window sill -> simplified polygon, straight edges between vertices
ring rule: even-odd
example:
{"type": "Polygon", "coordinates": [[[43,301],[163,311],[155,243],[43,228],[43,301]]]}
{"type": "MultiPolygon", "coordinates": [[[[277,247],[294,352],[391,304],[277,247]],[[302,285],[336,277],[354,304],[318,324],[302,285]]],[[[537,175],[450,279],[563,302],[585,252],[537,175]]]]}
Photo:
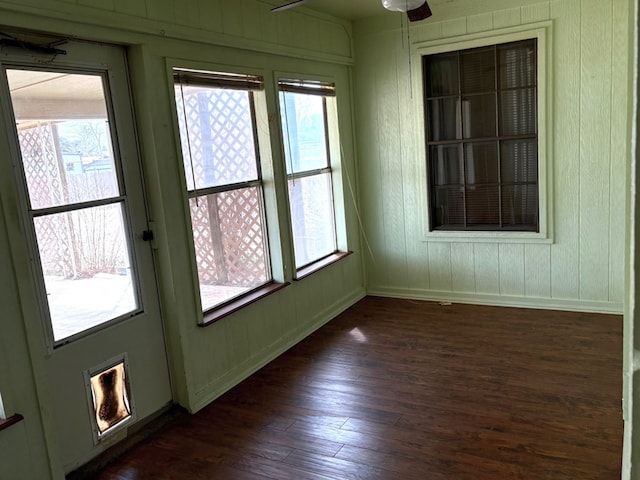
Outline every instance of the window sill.
{"type": "Polygon", "coordinates": [[[5,419],[0,419],[0,430],[3,430],[23,420],[25,418],[20,414],[14,414],[14,415],[5,419]]]}
{"type": "Polygon", "coordinates": [[[353,253],[351,250],[346,252],[338,252],[334,253],[300,269],[296,273],[296,277],[294,280],[298,281],[324,268],[337,262],[343,258],[347,257],[353,253]]]}
{"type": "Polygon", "coordinates": [[[197,325],[201,327],[206,327],[239,310],[289,285],[290,285],[289,281],[282,283],[271,283],[229,303],[214,309],[204,314],[203,321],[197,325]]]}
{"type": "Polygon", "coordinates": [[[531,232],[503,231],[498,232],[480,231],[431,231],[426,234],[422,241],[427,241],[470,243],[528,243],[549,244],[553,243],[553,238],[547,234],[543,233],[531,232]]]}

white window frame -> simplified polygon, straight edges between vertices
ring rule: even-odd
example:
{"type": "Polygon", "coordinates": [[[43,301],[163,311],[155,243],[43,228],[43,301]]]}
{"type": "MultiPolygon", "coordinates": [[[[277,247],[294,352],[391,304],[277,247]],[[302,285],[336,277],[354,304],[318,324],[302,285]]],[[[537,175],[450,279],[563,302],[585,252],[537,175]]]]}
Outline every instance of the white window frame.
{"type": "MultiPolygon", "coordinates": [[[[322,77],[312,77],[293,73],[277,72],[275,82],[277,90],[278,109],[280,105],[279,99],[281,91],[280,82],[291,84],[298,83],[302,86],[316,85],[318,89],[316,93],[308,92],[322,97],[324,101],[325,125],[325,132],[327,145],[328,165],[323,171],[330,174],[331,182],[331,192],[333,212],[333,227],[335,239],[335,250],[327,255],[304,265],[295,266],[295,258],[293,232],[288,184],[289,180],[297,175],[287,173],[286,164],[284,168],[287,186],[287,214],[290,221],[291,257],[295,267],[294,280],[300,280],[349,254],[347,249],[345,219],[345,207],[342,186],[342,152],[339,135],[337,98],[338,94],[334,79],[322,77]]],[[[279,126],[282,137],[282,154],[283,162],[286,162],[287,155],[284,151],[284,138],[286,134],[279,111],[278,120],[279,126]]],[[[297,93],[306,93],[302,90],[297,93]]]]}
{"type": "Polygon", "coordinates": [[[414,44],[412,76],[414,85],[419,85],[413,90],[416,123],[419,141],[416,147],[417,157],[421,163],[420,200],[424,206],[423,223],[423,240],[429,241],[512,243],[516,241],[524,243],[553,243],[552,194],[552,169],[549,162],[552,157],[552,114],[551,110],[552,92],[551,58],[552,22],[543,22],[509,28],[414,44]],[[443,53],[518,41],[528,39],[537,39],[537,75],[538,97],[537,105],[538,137],[538,164],[539,232],[511,231],[458,231],[432,230],[430,222],[430,185],[427,169],[427,160],[424,104],[422,56],[443,53]]]}
{"type": "Polygon", "coordinates": [[[194,288],[198,308],[203,307],[200,293],[197,263],[188,202],[193,193],[188,187],[181,146],[180,133],[177,119],[180,114],[173,95],[174,89],[174,73],[181,72],[206,75],[215,74],[234,76],[254,76],[262,79],[263,87],[258,90],[253,90],[253,107],[256,123],[255,140],[258,171],[263,203],[263,218],[265,234],[265,250],[270,278],[266,283],[208,309],[202,308],[199,326],[206,326],[232,313],[266,295],[287,285],[283,280],[283,276],[276,263],[282,257],[274,245],[272,237],[274,232],[273,206],[275,197],[268,185],[273,183],[273,174],[271,158],[270,138],[267,132],[261,131],[261,126],[268,125],[264,77],[264,71],[250,71],[245,68],[234,68],[227,65],[202,64],[201,62],[191,62],[172,59],[167,59],[167,71],[171,80],[171,86],[175,132],[180,163],[180,173],[185,202],[185,211],[189,224],[190,251],[193,274],[194,288]]]}

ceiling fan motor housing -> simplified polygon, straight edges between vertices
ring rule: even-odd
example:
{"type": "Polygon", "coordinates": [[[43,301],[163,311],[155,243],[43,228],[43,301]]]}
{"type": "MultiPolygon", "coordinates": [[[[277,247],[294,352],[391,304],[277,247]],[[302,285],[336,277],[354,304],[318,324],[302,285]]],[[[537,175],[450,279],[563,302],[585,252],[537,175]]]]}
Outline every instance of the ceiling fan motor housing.
{"type": "Polygon", "coordinates": [[[382,3],[385,9],[393,11],[406,12],[410,21],[417,21],[425,19],[432,15],[430,8],[425,0],[382,0],[382,3]]]}

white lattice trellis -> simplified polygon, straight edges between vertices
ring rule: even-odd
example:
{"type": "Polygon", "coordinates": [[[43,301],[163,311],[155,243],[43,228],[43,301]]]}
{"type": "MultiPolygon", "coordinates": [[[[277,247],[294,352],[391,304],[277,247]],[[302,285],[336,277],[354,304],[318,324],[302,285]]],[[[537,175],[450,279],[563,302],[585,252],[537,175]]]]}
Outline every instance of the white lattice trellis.
{"type": "MultiPolygon", "coordinates": [[[[79,211],[36,216],[34,222],[42,266],[44,274],[73,278],[90,276],[98,272],[111,272],[128,263],[126,250],[121,237],[122,228],[118,208],[99,207],[79,211]]],[[[117,192],[113,170],[76,174],[68,174],[59,148],[55,124],[47,122],[19,130],[18,135],[25,177],[27,183],[30,205],[33,210],[111,196],[117,192]]]]}
{"type": "MultiPolygon", "coordinates": [[[[177,97],[185,172],[188,188],[194,190],[256,180],[258,175],[249,92],[234,90],[191,87],[177,92],[177,97]]],[[[267,280],[267,263],[263,223],[261,190],[258,186],[232,190],[191,199],[190,204],[194,240],[200,283],[205,284],[249,287],[263,283],[267,280]]]]}

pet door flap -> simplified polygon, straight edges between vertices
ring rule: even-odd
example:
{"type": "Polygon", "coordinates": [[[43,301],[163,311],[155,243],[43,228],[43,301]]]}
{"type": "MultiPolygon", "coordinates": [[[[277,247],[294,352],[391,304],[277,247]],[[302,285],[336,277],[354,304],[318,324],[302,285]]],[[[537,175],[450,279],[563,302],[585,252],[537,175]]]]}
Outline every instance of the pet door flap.
{"type": "Polygon", "coordinates": [[[104,436],[119,429],[134,418],[134,410],[130,390],[128,374],[128,365],[125,353],[119,357],[91,369],[85,372],[85,378],[88,390],[88,397],[92,414],[92,426],[94,433],[94,440],[97,444],[104,436]]]}

